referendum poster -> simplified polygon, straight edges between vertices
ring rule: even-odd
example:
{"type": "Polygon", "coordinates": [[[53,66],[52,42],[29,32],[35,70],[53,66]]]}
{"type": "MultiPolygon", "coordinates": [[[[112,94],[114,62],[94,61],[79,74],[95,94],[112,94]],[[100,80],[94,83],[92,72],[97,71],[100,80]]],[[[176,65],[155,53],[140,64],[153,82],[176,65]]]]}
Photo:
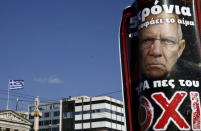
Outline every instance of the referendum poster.
{"type": "Polygon", "coordinates": [[[201,51],[200,44],[200,22],[199,18],[200,6],[198,1],[190,0],[136,0],[132,5],[124,10],[121,23],[120,32],[120,47],[121,57],[122,75],[124,96],[124,100],[126,108],[127,128],[128,131],[201,131],[201,102],[200,98],[201,94],[201,60],[200,55],[201,51]]]}

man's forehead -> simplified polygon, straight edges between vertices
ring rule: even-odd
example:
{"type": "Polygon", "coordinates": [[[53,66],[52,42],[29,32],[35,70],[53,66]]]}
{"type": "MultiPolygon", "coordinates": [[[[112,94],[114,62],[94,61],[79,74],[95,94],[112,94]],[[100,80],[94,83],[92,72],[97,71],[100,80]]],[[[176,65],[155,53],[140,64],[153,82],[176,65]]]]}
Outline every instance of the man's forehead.
{"type": "Polygon", "coordinates": [[[146,17],[145,21],[150,21],[154,19],[165,19],[172,18],[177,19],[175,14],[170,13],[172,14],[168,13],[166,13],[162,12],[162,13],[155,15],[152,14],[147,17],[146,17]]]}
{"type": "Polygon", "coordinates": [[[149,35],[154,36],[152,35],[157,34],[172,35],[170,36],[174,35],[176,37],[175,35],[178,34],[178,30],[177,32],[178,27],[176,23],[164,23],[160,24],[150,25],[147,27],[145,27],[141,29],[137,32],[139,32],[139,35],[149,35]]]}

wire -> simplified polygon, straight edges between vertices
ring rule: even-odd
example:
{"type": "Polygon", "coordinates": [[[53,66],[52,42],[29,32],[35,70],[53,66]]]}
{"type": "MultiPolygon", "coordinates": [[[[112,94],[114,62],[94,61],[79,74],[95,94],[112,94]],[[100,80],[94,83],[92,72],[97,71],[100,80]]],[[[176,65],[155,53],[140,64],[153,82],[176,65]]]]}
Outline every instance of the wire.
{"type": "MultiPolygon", "coordinates": [[[[20,93],[9,91],[11,92],[9,92],[11,96],[24,97],[30,99],[34,99],[36,96],[31,95],[27,94],[20,93]]],[[[6,96],[8,91],[6,90],[5,90],[0,90],[0,94],[5,94],[6,96]],[[4,92],[6,93],[1,93],[1,91],[4,92]]],[[[50,100],[50,99],[43,97],[41,97],[39,98],[45,100],[49,101],[53,101],[55,100],[50,100]]]]}
{"type": "Polygon", "coordinates": [[[116,91],[110,92],[97,95],[96,96],[96,97],[101,96],[113,94],[122,92],[120,91],[122,90],[118,90],[116,91]]]}
{"type": "MultiPolygon", "coordinates": [[[[34,100],[36,96],[31,95],[22,93],[19,93],[11,91],[9,93],[11,94],[9,94],[10,96],[9,101],[15,101],[16,103],[17,99],[18,98],[24,102],[28,104],[24,104],[28,106],[29,104],[33,104],[34,102],[34,100]]],[[[49,103],[56,102],[64,98],[67,98],[65,97],[64,97],[53,100],[47,99],[49,98],[40,97],[40,102],[43,103],[47,103],[47,104],[49,103]]],[[[119,93],[122,91],[120,90],[116,90],[118,91],[114,91],[100,94],[96,95],[95,96],[95,97],[109,95],[117,93],[119,93]]],[[[6,95],[5,96],[6,98],[2,97],[1,96],[0,101],[5,101],[7,100],[7,96],[8,90],[0,90],[0,94],[6,95]]]]}

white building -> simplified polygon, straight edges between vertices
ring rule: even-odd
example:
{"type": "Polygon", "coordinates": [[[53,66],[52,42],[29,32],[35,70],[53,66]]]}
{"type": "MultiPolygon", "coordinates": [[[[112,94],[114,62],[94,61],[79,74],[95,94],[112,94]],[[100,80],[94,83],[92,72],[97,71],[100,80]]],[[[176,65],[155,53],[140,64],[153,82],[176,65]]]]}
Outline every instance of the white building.
{"type": "Polygon", "coordinates": [[[21,111],[21,113],[14,112],[16,111],[8,110],[3,110],[1,111],[0,112],[0,131],[30,131],[31,129],[32,123],[27,119],[26,118],[23,112],[23,115],[21,111]]]}
{"type": "Polygon", "coordinates": [[[75,101],[75,130],[91,129],[95,129],[109,130],[113,129],[114,130],[120,130],[120,131],[124,130],[124,119],[123,106],[122,102],[113,98],[105,96],[101,97],[93,97],[91,98],[87,97],[79,99],[75,101]]]}
{"type": "MultiPolygon", "coordinates": [[[[125,127],[124,120],[125,122],[123,107],[123,102],[107,96],[95,97],[79,96],[81,97],[74,97],[66,98],[62,100],[54,102],[46,103],[41,103],[39,107],[42,111],[43,115],[40,120],[40,131],[67,131],[65,130],[71,131],[75,131],[73,130],[80,131],[88,130],[92,131],[103,130],[108,131],[106,130],[115,131],[125,131],[125,127]]],[[[34,105],[30,105],[29,108],[31,112],[34,108],[34,105]]],[[[31,118],[29,119],[33,121],[33,117],[29,117],[31,118]]]]}

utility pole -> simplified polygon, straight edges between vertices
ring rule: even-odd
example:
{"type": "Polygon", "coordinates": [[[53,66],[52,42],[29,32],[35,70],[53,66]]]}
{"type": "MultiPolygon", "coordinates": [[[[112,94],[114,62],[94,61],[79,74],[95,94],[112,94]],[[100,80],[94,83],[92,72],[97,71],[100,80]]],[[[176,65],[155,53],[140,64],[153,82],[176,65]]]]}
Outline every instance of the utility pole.
{"type": "Polygon", "coordinates": [[[36,97],[34,102],[35,104],[35,109],[31,114],[33,117],[34,115],[34,131],[38,131],[39,129],[39,117],[42,116],[42,113],[39,109],[39,99],[40,98],[36,97]]]}
{"type": "Polygon", "coordinates": [[[18,105],[20,101],[22,105],[21,108],[21,112],[23,109],[23,100],[21,100],[17,98],[16,101],[17,101],[16,104],[16,110],[17,112],[19,110],[18,105]]]}

